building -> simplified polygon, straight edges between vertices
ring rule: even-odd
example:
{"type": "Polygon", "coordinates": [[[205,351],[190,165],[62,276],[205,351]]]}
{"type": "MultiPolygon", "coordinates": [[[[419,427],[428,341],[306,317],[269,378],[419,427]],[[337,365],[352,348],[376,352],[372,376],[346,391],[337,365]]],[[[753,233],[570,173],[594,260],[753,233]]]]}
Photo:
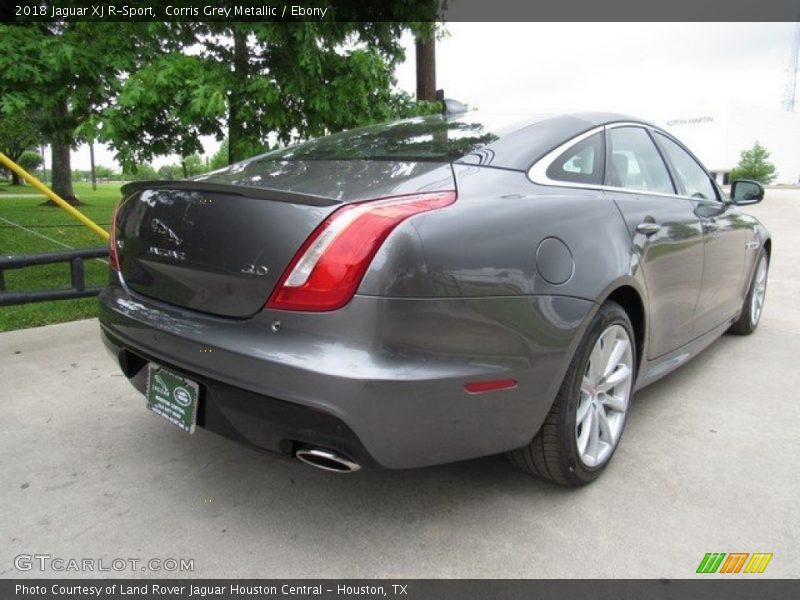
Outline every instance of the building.
{"type": "Polygon", "coordinates": [[[800,113],[733,103],[724,103],[717,106],[680,110],[652,121],[674,135],[696,154],[720,184],[728,184],[730,171],[738,164],[742,151],[749,149],[757,141],[770,152],[770,162],[776,166],[776,178],[773,184],[796,184],[800,182],[800,113]]]}

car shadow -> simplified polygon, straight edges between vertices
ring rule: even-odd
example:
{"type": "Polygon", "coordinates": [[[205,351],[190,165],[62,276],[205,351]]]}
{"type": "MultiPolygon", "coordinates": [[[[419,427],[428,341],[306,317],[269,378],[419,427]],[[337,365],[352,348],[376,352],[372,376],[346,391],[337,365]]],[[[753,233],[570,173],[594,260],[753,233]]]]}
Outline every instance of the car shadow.
{"type": "Polygon", "coordinates": [[[169,424],[153,423],[158,430],[139,454],[138,460],[153,463],[158,478],[170,482],[169,488],[156,487],[156,494],[164,494],[164,502],[173,503],[177,493],[183,503],[205,505],[216,514],[233,513],[248,523],[266,519],[291,527],[298,519],[312,523],[320,535],[334,534],[343,527],[360,527],[379,528],[410,520],[433,522],[451,513],[462,511],[476,504],[484,504],[488,508],[499,501],[516,502],[530,509],[530,501],[551,502],[574,495],[574,491],[537,479],[516,470],[500,455],[440,466],[408,470],[365,469],[351,474],[328,473],[292,460],[261,453],[203,430],[190,437],[172,429],[169,424]],[[163,456],[172,457],[164,463],[163,456]]]}
{"type": "MultiPolygon", "coordinates": [[[[154,488],[169,502],[174,502],[177,494],[184,503],[203,505],[215,515],[235,514],[244,522],[257,522],[264,519],[290,528],[300,519],[316,528],[320,535],[341,533],[344,528],[359,527],[379,528],[409,521],[433,523],[454,513],[473,514],[476,505],[490,510],[531,510],[531,504],[552,507],[560,505],[579,506],[584,497],[601,498],[610,493],[605,485],[592,485],[577,489],[565,488],[530,476],[514,469],[501,454],[447,465],[407,470],[367,469],[350,474],[327,473],[293,460],[265,454],[201,429],[189,437],[154,416],[141,425],[147,429],[146,443],[136,442],[138,459],[150,465],[152,475],[170,486],[154,488]]],[[[670,398],[672,389],[685,379],[697,380],[718,349],[737,340],[722,338],[687,364],[659,381],[638,392],[628,427],[634,429],[648,427],[649,413],[657,410],[662,401],[670,398]]],[[[608,472],[600,481],[625,474],[608,472]]]]}

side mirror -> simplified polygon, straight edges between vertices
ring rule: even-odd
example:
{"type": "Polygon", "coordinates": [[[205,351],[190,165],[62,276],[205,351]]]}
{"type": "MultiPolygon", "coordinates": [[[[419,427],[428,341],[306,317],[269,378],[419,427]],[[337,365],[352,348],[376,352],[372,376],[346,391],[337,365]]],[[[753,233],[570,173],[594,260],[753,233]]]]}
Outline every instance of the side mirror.
{"type": "Polygon", "coordinates": [[[760,202],[764,196],[764,188],[759,182],[751,180],[738,180],[733,182],[730,195],[732,201],[737,205],[748,205],[760,202]]]}

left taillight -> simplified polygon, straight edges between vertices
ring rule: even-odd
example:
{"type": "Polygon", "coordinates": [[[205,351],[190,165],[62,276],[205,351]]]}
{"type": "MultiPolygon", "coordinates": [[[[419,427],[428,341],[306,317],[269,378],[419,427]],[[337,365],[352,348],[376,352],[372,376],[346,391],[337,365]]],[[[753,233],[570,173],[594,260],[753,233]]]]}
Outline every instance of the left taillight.
{"type": "Polygon", "coordinates": [[[112,269],[116,271],[121,271],[117,239],[117,218],[121,203],[115,207],[113,212],[110,226],[109,245],[109,263],[112,269]]]}
{"type": "Polygon", "coordinates": [[[350,204],[335,211],[316,228],[300,248],[282,275],[266,304],[266,308],[287,310],[320,312],[339,309],[351,300],[375,254],[388,236],[402,221],[414,215],[447,206],[456,201],[456,191],[443,191],[393,197],[350,204]]]}

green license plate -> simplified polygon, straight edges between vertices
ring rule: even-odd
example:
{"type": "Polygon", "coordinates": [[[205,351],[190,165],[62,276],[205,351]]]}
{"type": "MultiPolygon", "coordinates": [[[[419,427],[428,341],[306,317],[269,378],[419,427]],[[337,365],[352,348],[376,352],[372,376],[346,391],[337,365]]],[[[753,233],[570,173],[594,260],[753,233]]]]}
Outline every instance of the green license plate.
{"type": "Polygon", "coordinates": [[[148,409],[163,417],[181,429],[191,434],[195,430],[199,392],[200,385],[151,362],[148,366],[148,374],[146,400],[148,409]]]}

